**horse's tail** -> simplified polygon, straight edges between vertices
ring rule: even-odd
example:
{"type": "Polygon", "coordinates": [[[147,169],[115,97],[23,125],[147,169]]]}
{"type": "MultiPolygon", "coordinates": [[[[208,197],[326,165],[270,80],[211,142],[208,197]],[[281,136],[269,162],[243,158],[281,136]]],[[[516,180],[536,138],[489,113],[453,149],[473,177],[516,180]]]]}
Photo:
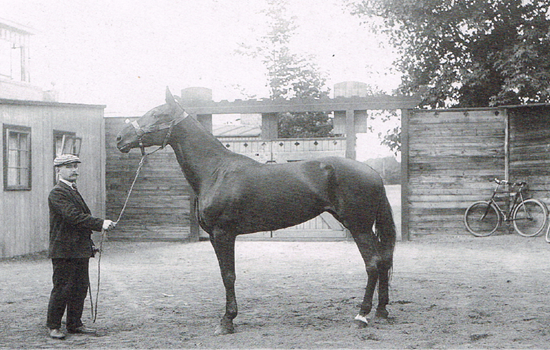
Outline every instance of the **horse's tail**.
{"type": "Polygon", "coordinates": [[[378,209],[375,224],[376,234],[379,240],[381,248],[379,252],[382,256],[383,261],[389,262],[391,268],[393,261],[393,254],[396,242],[396,229],[391,206],[384,189],[381,196],[380,205],[378,209]]]}

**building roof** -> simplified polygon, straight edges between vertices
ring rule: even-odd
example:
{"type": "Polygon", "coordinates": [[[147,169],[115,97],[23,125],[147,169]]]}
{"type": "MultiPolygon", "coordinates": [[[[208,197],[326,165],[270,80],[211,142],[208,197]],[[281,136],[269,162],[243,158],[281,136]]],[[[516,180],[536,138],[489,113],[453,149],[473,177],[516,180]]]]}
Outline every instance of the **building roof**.
{"type": "Polygon", "coordinates": [[[550,103],[527,103],[529,104],[513,105],[502,105],[498,107],[511,109],[514,108],[524,108],[543,107],[550,107],[550,103]]]}
{"type": "Polygon", "coordinates": [[[23,100],[19,100],[11,99],[0,98],[0,105],[22,105],[45,106],[56,106],[75,107],[96,108],[100,108],[105,109],[106,105],[89,104],[79,103],[70,103],[50,101],[23,100]]]}
{"type": "Polygon", "coordinates": [[[428,111],[438,112],[445,111],[474,111],[489,110],[510,109],[529,108],[546,107],[550,107],[550,103],[526,103],[528,104],[506,105],[491,106],[481,107],[446,107],[430,109],[418,108],[420,109],[412,109],[415,111],[423,111],[421,112],[428,111]]]}
{"type": "Polygon", "coordinates": [[[354,110],[404,109],[413,108],[419,104],[420,100],[419,96],[402,96],[376,95],[378,96],[359,97],[355,96],[350,98],[338,97],[333,99],[326,97],[317,99],[311,98],[302,99],[298,98],[293,98],[288,100],[282,99],[278,99],[272,100],[268,99],[256,100],[236,100],[231,102],[224,100],[218,102],[193,100],[185,104],[185,109],[192,114],[246,114],[292,112],[324,112],[354,110]]]}
{"type": "Polygon", "coordinates": [[[30,35],[35,34],[35,30],[34,29],[24,25],[2,18],[0,18],[0,28],[6,29],[15,32],[25,35],[30,35]]]}

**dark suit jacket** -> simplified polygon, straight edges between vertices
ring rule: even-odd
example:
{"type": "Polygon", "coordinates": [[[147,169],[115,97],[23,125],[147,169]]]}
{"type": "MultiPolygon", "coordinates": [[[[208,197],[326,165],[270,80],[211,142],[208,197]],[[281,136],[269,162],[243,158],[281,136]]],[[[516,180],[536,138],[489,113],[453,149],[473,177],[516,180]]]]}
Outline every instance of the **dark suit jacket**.
{"type": "Polygon", "coordinates": [[[51,190],[48,199],[50,218],[50,227],[49,258],[90,258],[92,255],[92,250],[93,242],[91,238],[92,231],[102,231],[103,219],[97,218],[92,216],[90,210],[78,192],[61,181],[51,190]]]}

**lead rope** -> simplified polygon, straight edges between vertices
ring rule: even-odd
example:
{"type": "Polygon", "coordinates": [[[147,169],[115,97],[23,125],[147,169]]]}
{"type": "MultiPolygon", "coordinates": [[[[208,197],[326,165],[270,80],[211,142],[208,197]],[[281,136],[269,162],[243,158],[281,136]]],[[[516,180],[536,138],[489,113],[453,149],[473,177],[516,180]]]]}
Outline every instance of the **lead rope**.
{"type": "MultiPolygon", "coordinates": [[[[98,254],[98,273],[96,294],[95,303],[95,308],[92,296],[92,290],[90,282],[89,285],[89,290],[91,306],[91,311],[93,322],[94,323],[96,322],[98,305],[99,297],[100,283],[101,259],[103,248],[103,243],[105,239],[106,235],[106,231],[102,229],[101,234],[100,244],[98,254]]],[[[163,146],[150,153],[145,153],[142,149],[142,157],[138,166],[135,176],[128,193],[123,206],[116,222],[117,223],[119,222],[127,206],[129,199],[142,167],[144,163],[145,158],[149,155],[154,153],[163,148],[163,146]]]]}

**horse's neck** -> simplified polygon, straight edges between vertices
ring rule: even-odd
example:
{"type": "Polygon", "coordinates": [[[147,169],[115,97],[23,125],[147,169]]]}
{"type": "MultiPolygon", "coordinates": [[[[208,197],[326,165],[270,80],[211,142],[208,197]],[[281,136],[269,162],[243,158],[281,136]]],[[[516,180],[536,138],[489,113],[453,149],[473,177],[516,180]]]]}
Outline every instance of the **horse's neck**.
{"type": "Polygon", "coordinates": [[[197,195],[200,193],[200,189],[202,184],[211,179],[216,169],[220,167],[227,157],[230,157],[233,153],[229,151],[193,117],[189,116],[174,127],[171,145],[175,153],[178,162],[187,180],[197,195]]]}

